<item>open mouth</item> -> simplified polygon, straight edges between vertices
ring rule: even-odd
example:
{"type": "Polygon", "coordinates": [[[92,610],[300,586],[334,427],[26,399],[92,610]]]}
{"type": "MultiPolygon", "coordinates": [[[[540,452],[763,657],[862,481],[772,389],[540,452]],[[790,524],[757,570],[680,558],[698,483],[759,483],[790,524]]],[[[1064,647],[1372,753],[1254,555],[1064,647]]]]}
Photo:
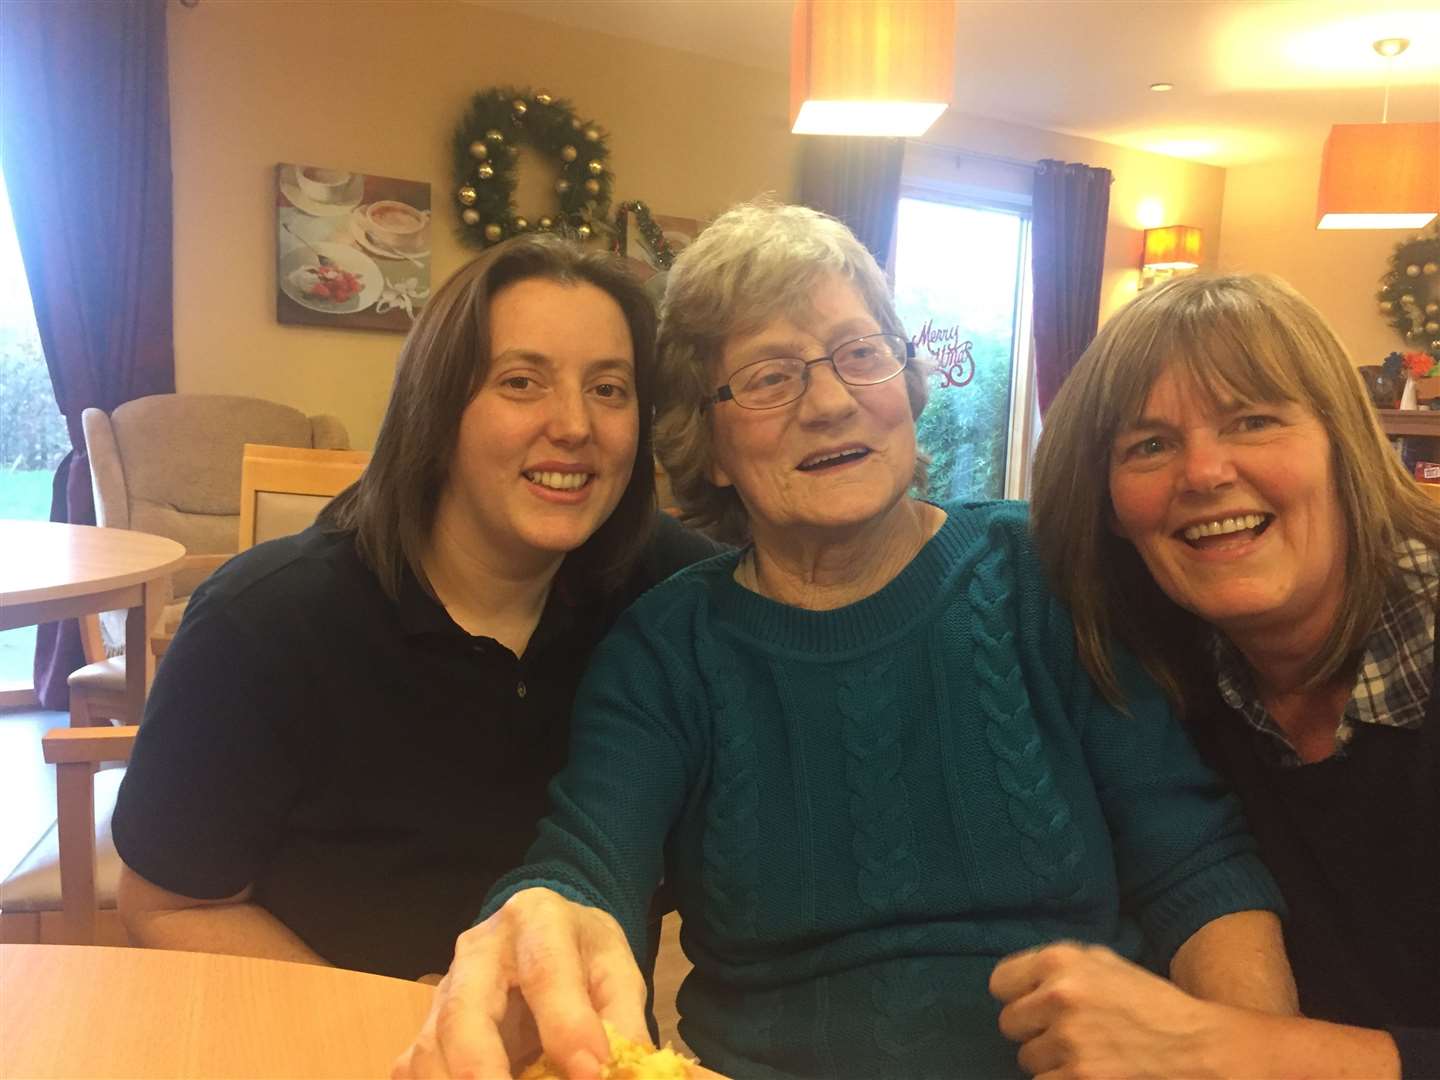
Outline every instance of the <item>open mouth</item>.
{"type": "Polygon", "coordinates": [[[801,471],[814,472],[852,463],[869,456],[871,449],[863,447],[857,447],[844,450],[815,455],[804,460],[796,468],[801,471]]]}
{"type": "Polygon", "coordinates": [[[1274,520],[1273,514],[1250,513],[1194,524],[1176,532],[1175,536],[1197,550],[1205,550],[1233,545],[1253,540],[1263,534],[1274,520]]]}
{"type": "Polygon", "coordinates": [[[576,491],[588,485],[594,479],[594,474],[579,472],[527,471],[521,474],[532,483],[551,490],[562,491],[576,491]]]}

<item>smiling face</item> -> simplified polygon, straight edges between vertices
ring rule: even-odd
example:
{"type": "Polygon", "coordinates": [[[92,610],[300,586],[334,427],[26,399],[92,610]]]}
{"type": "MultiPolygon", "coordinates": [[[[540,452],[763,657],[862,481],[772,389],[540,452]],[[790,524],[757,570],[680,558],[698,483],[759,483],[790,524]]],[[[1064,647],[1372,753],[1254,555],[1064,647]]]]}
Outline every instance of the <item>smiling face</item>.
{"type": "MultiPolygon", "coordinates": [[[[829,363],[809,367],[810,385],[802,397],[786,405],[764,410],[743,409],[733,401],[720,402],[712,411],[713,461],[710,480],[718,486],[733,486],[746,508],[757,544],[783,530],[846,530],[875,521],[899,505],[913,477],[916,459],[915,428],[903,374],[878,385],[854,387],[840,382],[829,363]]],[[[824,277],[810,294],[808,312],[774,318],[756,332],[729,338],[711,374],[717,387],[744,365],[779,356],[814,359],[853,339],[882,331],[854,285],[842,277],[824,277]]]]}
{"type": "Polygon", "coordinates": [[[1341,601],[1346,560],[1346,531],[1331,464],[1331,442],[1312,411],[1295,403],[1215,403],[1170,367],[1155,381],[1138,421],[1122,430],[1112,446],[1109,482],[1115,532],[1133,543],[1160,588],[1174,601],[1233,637],[1273,628],[1322,638],[1334,620],[1341,601]]]}
{"type": "Polygon", "coordinates": [[[441,501],[441,521],[480,549],[497,565],[527,566],[553,559],[582,545],[614,511],[631,477],[639,437],[633,350],[628,325],[619,306],[606,292],[589,283],[565,284],[537,277],[506,286],[490,302],[491,361],[483,382],[462,414],[457,443],[441,501]]]}

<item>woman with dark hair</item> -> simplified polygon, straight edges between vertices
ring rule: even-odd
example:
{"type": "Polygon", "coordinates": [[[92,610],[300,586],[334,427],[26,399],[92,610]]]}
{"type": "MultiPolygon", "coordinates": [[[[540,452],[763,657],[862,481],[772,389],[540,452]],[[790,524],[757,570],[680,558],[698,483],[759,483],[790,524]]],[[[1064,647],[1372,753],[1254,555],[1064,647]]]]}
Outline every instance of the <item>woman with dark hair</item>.
{"type": "Polygon", "coordinates": [[[1099,686],[1118,706],[1129,703],[1115,676],[1120,648],[1136,656],[1168,691],[1202,752],[1239,794],[1260,849],[1289,906],[1285,938],[1305,1019],[1267,1016],[1200,1003],[1109,956],[1093,955],[1052,969],[1071,989],[1064,1008],[1041,1008],[1045,980],[1017,965],[1008,971],[1016,988],[1042,990],[1012,1013],[1015,1037],[1044,1044],[1032,1061],[1091,1075],[1440,1076],[1440,729],[1435,621],[1440,592],[1440,509],[1419,490],[1387,443],[1346,350],[1316,310],[1284,282],[1263,276],[1188,277],[1142,295],[1108,322],[1061,389],[1047,417],[1035,464],[1033,531],[1052,584],[1074,617],[1080,655],[1099,686]],[[1044,1034],[1062,1020],[1072,1039],[1044,1034]]]}
{"type": "Polygon", "coordinates": [[[368,470],[309,530],[242,553],[198,588],[155,682],[113,819],[114,837],[125,864],[118,903],[129,934],[139,944],[325,963],[410,978],[445,969],[455,939],[496,877],[519,861],[544,809],[544,786],[565,760],[571,699],[588,654],[621,609],[651,583],[716,548],[663,517],[656,532],[650,428],[655,319],[652,303],[612,258],[556,241],[525,239],[498,246],[456,273],[427,304],[401,351],[391,398],[368,470]]]}

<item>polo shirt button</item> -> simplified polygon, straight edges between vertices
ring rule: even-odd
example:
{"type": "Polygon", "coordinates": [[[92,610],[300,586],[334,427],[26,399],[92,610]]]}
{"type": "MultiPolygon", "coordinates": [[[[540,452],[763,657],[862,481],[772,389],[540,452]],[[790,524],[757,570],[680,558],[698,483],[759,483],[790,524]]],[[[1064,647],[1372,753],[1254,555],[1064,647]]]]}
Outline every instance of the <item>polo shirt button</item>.
{"type": "Polygon", "coordinates": [[[527,689],[526,684],[521,680],[517,685],[516,692],[518,697],[522,699],[526,697],[527,693],[527,689]]]}

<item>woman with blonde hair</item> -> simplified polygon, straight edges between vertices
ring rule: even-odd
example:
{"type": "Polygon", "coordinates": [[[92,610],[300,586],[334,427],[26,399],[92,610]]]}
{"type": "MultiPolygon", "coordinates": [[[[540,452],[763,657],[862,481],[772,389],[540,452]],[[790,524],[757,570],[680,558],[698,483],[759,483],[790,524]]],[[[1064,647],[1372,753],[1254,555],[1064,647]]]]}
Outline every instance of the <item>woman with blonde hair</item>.
{"type": "Polygon", "coordinates": [[[925,473],[914,435],[927,388],[875,262],[842,224],[801,206],[746,205],[722,214],[674,263],[662,310],[655,441],[685,515],[746,546],[687,569],[639,600],[600,647],[577,700],[569,764],[552,789],[553,808],[523,866],[497,883],[457,950],[426,1026],[396,1075],[502,1075],[543,1049],[574,1080],[596,1076],[607,1053],[602,1018],[632,1038],[644,1031],[644,913],[662,876],[684,921],[680,941],[694,966],[677,995],[681,1035],[707,1066],[740,1078],[1017,1076],[1017,1058],[989,980],[1000,956],[1060,939],[1078,939],[1147,961],[1203,997],[1280,1010],[1294,1002],[1272,890],[1232,802],[1198,761],[1152,684],[1134,669],[1117,678],[1139,700],[1126,718],[1099,696],[1076,656],[1068,618],[1045,587],[1021,507],[1009,503],[935,505],[911,493],[925,473]]]}
{"type": "MultiPolygon", "coordinates": [[[[1135,655],[1167,690],[1203,753],[1239,793],[1265,859],[1287,899],[1286,939],[1304,1014],[1330,1024],[1207,1010],[1193,1001],[1196,1039],[1170,1041],[1169,1052],[1229,1049],[1231,1070],[1277,1075],[1440,1076],[1440,731],[1435,625],[1440,566],[1440,508],[1419,490],[1387,443],[1344,348],[1313,307],[1277,278],[1237,275],[1181,279],[1143,295],[1108,322],[1062,388],[1048,415],[1036,460],[1032,517],[1036,543],[1054,587],[1073,615],[1080,654],[1099,686],[1119,707],[1128,703],[1115,675],[1116,645],[1135,655]]],[[[1105,974],[1109,1009],[1124,996],[1111,969],[1105,974]]]]}

